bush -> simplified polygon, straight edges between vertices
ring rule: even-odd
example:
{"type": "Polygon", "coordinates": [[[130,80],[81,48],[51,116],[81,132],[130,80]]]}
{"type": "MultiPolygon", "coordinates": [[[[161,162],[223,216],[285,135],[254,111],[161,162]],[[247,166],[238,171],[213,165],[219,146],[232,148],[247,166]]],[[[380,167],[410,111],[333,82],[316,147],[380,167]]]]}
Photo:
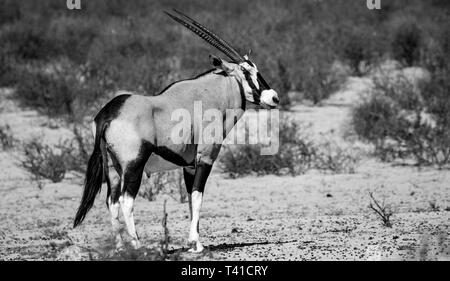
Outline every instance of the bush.
{"type": "Polygon", "coordinates": [[[280,122],[279,133],[279,152],[273,155],[260,155],[262,145],[252,145],[248,144],[231,147],[226,147],[224,152],[220,159],[220,166],[225,173],[232,177],[244,176],[253,173],[259,176],[269,174],[280,175],[284,175],[288,174],[293,176],[303,174],[308,170],[315,169],[337,173],[353,173],[355,164],[358,160],[350,151],[328,142],[320,144],[313,143],[306,135],[301,133],[308,130],[303,128],[294,120],[287,119],[280,122]]]}
{"type": "Polygon", "coordinates": [[[394,33],[394,37],[392,41],[391,46],[394,58],[399,61],[404,63],[409,66],[413,65],[414,63],[418,61],[420,54],[420,49],[422,41],[422,36],[420,30],[415,23],[407,22],[400,25],[394,33]]]}
{"type": "Polygon", "coordinates": [[[17,82],[18,76],[16,72],[16,68],[17,64],[15,60],[10,56],[5,48],[0,47],[0,87],[10,87],[14,86],[17,82]]]}
{"type": "Polygon", "coordinates": [[[18,1],[14,0],[4,0],[0,1],[0,25],[6,23],[13,22],[16,20],[20,19],[21,15],[20,8],[20,4],[18,1]]]}
{"type": "Polygon", "coordinates": [[[60,182],[64,177],[67,171],[66,164],[65,165],[66,152],[62,151],[58,152],[53,148],[47,145],[42,144],[41,140],[35,139],[23,145],[24,158],[21,162],[22,167],[23,167],[35,176],[38,181],[42,178],[49,179],[55,183],[60,182]]]}
{"type": "Polygon", "coordinates": [[[11,129],[9,125],[5,125],[7,126],[0,126],[0,143],[3,150],[9,150],[13,148],[14,147],[14,143],[15,141],[12,135],[11,129]]]}
{"type": "Polygon", "coordinates": [[[369,205],[369,208],[381,219],[382,223],[383,226],[391,228],[392,224],[390,219],[391,217],[394,213],[392,209],[389,205],[386,205],[384,201],[381,203],[375,198],[372,192],[370,192],[369,195],[371,199],[371,201],[369,205]]]}
{"type": "Polygon", "coordinates": [[[390,135],[390,130],[398,126],[397,124],[398,120],[397,118],[398,108],[390,99],[384,96],[379,96],[375,95],[355,108],[353,112],[353,117],[352,121],[355,132],[360,136],[376,143],[384,139],[390,135]]]}
{"type": "Polygon", "coordinates": [[[337,60],[348,63],[358,74],[361,62],[369,62],[379,55],[385,53],[385,46],[391,43],[394,55],[409,64],[416,62],[422,40],[413,21],[419,18],[428,24],[426,29],[443,29],[446,17],[441,0],[425,4],[414,1],[404,10],[404,3],[386,3],[381,11],[371,11],[356,1],[285,1],[281,4],[276,1],[268,0],[261,5],[255,1],[220,1],[211,6],[199,0],[190,0],[185,3],[157,1],[95,1],[86,4],[81,13],[66,10],[58,0],[44,2],[2,0],[0,4],[0,40],[8,58],[14,63],[3,64],[0,58],[0,81],[5,73],[13,73],[16,63],[27,65],[35,61],[52,63],[64,59],[69,60],[75,68],[85,67],[89,73],[89,78],[105,90],[125,89],[155,94],[170,82],[197,74],[209,67],[207,54],[215,51],[177,25],[160,11],[170,8],[184,9],[188,14],[210,26],[244,53],[249,49],[253,50],[251,57],[272,86],[280,93],[282,109],[289,109],[291,102],[287,95],[288,90],[304,91],[305,97],[317,103],[333,92],[340,83],[329,69],[332,63],[337,60]],[[405,24],[400,25],[390,22],[392,18],[410,18],[405,24]],[[393,40],[389,41],[387,35],[394,29],[398,29],[393,40]]]}
{"type": "Polygon", "coordinates": [[[173,197],[177,201],[181,203],[187,202],[188,196],[184,182],[183,173],[181,169],[172,171],[160,172],[151,174],[150,178],[142,180],[142,185],[139,194],[143,197],[150,201],[154,201],[158,195],[163,194],[167,194],[173,197]]]}
{"type": "Polygon", "coordinates": [[[361,66],[363,62],[368,62],[373,59],[370,46],[371,46],[371,40],[375,41],[375,40],[379,38],[371,38],[371,28],[365,27],[364,29],[360,28],[349,28],[350,30],[349,34],[344,35],[341,41],[342,46],[339,47],[342,53],[341,55],[345,62],[347,62],[353,71],[354,74],[358,76],[362,75],[362,71],[361,66]]]}
{"type": "Polygon", "coordinates": [[[38,60],[46,60],[54,56],[56,51],[55,47],[50,40],[46,37],[47,24],[43,21],[32,19],[17,22],[5,29],[0,34],[0,40],[2,41],[3,47],[8,50],[9,55],[16,59],[21,61],[38,60]]]}
{"type": "Polygon", "coordinates": [[[93,146],[93,138],[80,124],[73,125],[74,138],[70,139],[60,140],[58,144],[52,146],[45,144],[41,138],[35,138],[22,144],[23,150],[23,157],[20,165],[33,174],[38,183],[40,179],[48,179],[55,183],[62,181],[65,175],[69,171],[73,171],[85,174],[86,165],[89,156],[88,151],[91,151],[93,146]]]}
{"type": "Polygon", "coordinates": [[[67,139],[58,143],[54,148],[62,152],[65,156],[64,162],[67,170],[78,172],[85,175],[86,168],[90,155],[90,153],[93,149],[93,145],[94,139],[90,132],[91,131],[79,124],[75,123],[76,124],[70,124],[67,126],[72,126],[72,132],[74,135],[73,139],[67,139]]]}
{"type": "Polygon", "coordinates": [[[351,174],[355,173],[355,168],[357,164],[360,159],[359,151],[352,147],[345,148],[334,143],[330,141],[323,142],[325,143],[317,145],[317,151],[316,156],[314,160],[314,165],[316,169],[324,171],[330,171],[335,174],[345,174],[343,173],[351,174]]]}
{"type": "Polygon", "coordinates": [[[449,73],[446,69],[434,73],[430,81],[420,87],[418,93],[413,86],[406,83],[406,79],[386,80],[375,83],[375,88],[372,97],[354,109],[353,114],[353,126],[357,134],[375,144],[376,154],[383,160],[390,161],[396,159],[415,159],[417,165],[436,165],[441,168],[450,163],[450,104],[449,100],[450,84],[447,78],[449,73]]]}
{"type": "Polygon", "coordinates": [[[20,79],[15,96],[23,105],[32,107],[50,116],[64,116],[70,118],[74,116],[86,116],[92,109],[92,104],[106,93],[97,82],[89,77],[84,73],[84,69],[75,67],[69,63],[65,62],[61,62],[50,65],[39,65],[25,69],[20,70],[20,79]],[[42,68],[46,69],[43,72],[42,68]]]}
{"type": "Polygon", "coordinates": [[[288,174],[294,175],[302,173],[310,167],[311,159],[315,153],[312,143],[304,136],[300,135],[299,125],[290,119],[289,121],[280,122],[279,133],[279,152],[273,155],[260,155],[261,145],[253,145],[247,144],[241,145],[237,145],[233,148],[227,147],[224,154],[220,159],[221,166],[224,171],[232,177],[243,176],[254,172],[258,175],[273,174],[277,175],[288,174]]]}

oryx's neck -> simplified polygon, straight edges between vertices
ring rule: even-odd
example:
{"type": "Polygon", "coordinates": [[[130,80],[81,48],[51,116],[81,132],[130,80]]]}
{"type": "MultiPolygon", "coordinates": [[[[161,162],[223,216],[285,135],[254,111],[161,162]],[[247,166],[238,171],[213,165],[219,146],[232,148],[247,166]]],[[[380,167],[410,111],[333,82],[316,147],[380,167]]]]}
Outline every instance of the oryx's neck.
{"type": "Polygon", "coordinates": [[[240,109],[245,110],[245,98],[242,85],[233,77],[225,75],[221,72],[211,70],[194,78],[176,82],[168,86],[159,96],[164,100],[170,97],[171,102],[173,102],[172,107],[178,107],[185,108],[189,110],[195,102],[201,102],[204,109],[208,109],[212,108],[217,109],[223,112],[230,109],[240,109]]]}

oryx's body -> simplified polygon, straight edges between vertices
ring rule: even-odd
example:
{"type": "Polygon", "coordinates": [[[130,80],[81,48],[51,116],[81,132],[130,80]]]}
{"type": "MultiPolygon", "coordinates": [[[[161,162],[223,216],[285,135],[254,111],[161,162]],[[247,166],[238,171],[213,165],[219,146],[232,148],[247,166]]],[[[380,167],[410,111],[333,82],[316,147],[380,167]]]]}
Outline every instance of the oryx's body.
{"type": "Polygon", "coordinates": [[[133,203],[138,192],[144,170],[148,175],[154,172],[183,167],[186,187],[190,197],[191,224],[189,242],[193,243],[193,250],[200,252],[203,248],[199,240],[198,230],[199,214],[205,185],[213,164],[220,150],[221,142],[201,143],[195,141],[202,137],[194,124],[202,121],[201,113],[209,109],[215,109],[223,115],[223,139],[242,115],[246,100],[271,107],[278,103],[276,92],[266,87],[260,88],[258,81],[259,77],[255,66],[248,60],[239,63],[229,63],[213,57],[215,69],[192,79],[180,81],[172,84],[156,96],[143,96],[122,92],[101,109],[94,120],[95,141],[94,150],[88,164],[85,188],[81,204],[76,216],[74,226],[79,225],[91,207],[104,179],[108,187],[107,202],[112,218],[113,229],[116,233],[117,245],[121,243],[118,217],[121,206],[129,234],[133,239],[133,245],[138,246],[138,237],[135,229],[133,215],[133,203]],[[183,142],[174,142],[172,138],[174,127],[179,121],[172,118],[172,113],[181,109],[189,113],[192,126],[189,134],[185,134],[183,142]],[[203,110],[198,112],[194,109],[196,102],[201,104],[203,110]],[[234,109],[237,115],[227,116],[227,110],[234,109]],[[110,169],[108,163],[113,163],[110,169]]]}

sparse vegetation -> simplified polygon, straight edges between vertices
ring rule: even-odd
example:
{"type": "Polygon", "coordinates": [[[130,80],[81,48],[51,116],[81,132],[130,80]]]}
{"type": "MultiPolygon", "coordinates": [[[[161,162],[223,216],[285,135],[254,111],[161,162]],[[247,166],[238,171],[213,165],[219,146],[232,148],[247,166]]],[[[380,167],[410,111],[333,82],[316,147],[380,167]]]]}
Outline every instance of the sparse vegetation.
{"type": "Polygon", "coordinates": [[[384,201],[380,204],[374,197],[372,192],[369,193],[369,194],[371,201],[369,204],[369,208],[375,212],[378,217],[382,220],[382,225],[386,227],[392,227],[392,223],[391,223],[390,219],[393,214],[393,212],[391,208],[387,205],[386,205],[384,201]]]}
{"type": "MultiPolygon", "coordinates": [[[[356,108],[353,113],[353,125],[356,133],[363,138],[375,144],[377,156],[386,161],[391,161],[397,159],[415,159],[417,165],[421,166],[430,165],[435,165],[442,169],[450,163],[450,137],[449,133],[450,121],[448,114],[450,107],[447,96],[450,90],[450,84],[443,80],[443,75],[435,71],[431,80],[417,87],[400,75],[399,79],[387,78],[375,80],[375,88],[371,97],[356,108]]],[[[450,73],[446,71],[442,73],[450,73]]]]}
{"type": "Polygon", "coordinates": [[[104,253],[100,253],[99,260],[143,260],[147,261],[164,260],[179,260],[180,251],[171,252],[168,247],[170,240],[169,230],[167,226],[167,219],[168,215],[166,209],[166,199],[163,204],[163,211],[161,223],[163,231],[163,234],[158,246],[156,247],[142,247],[138,249],[134,249],[129,245],[125,245],[125,247],[119,251],[115,251],[114,249],[110,248],[105,249],[106,255],[104,253]]]}
{"type": "MultiPolygon", "coordinates": [[[[416,38],[416,28],[389,21],[390,15],[412,15],[422,18],[430,18],[432,13],[424,13],[417,1],[407,4],[415,9],[405,11],[401,3],[387,4],[382,13],[375,13],[357,1],[285,1],[281,4],[276,1],[265,1],[263,9],[254,1],[219,1],[214,5],[204,5],[202,1],[196,0],[181,3],[161,1],[94,1],[85,4],[81,13],[71,13],[57,0],[38,3],[28,0],[19,5],[1,1],[9,11],[3,11],[0,26],[0,79],[3,85],[18,85],[18,98],[32,106],[37,106],[50,114],[66,114],[74,102],[81,108],[92,103],[82,101],[89,97],[91,101],[108,95],[111,90],[124,89],[153,95],[157,93],[167,84],[177,79],[192,76],[210,67],[207,57],[211,50],[201,42],[182,35],[180,27],[174,25],[161,11],[174,8],[184,10],[191,16],[202,20],[235,45],[244,53],[249,49],[253,50],[251,56],[267,79],[280,94],[283,108],[290,109],[291,102],[287,96],[288,90],[296,90],[304,93],[306,98],[317,103],[328,96],[342,82],[329,71],[335,61],[347,62],[356,74],[360,74],[360,63],[370,64],[386,52],[391,39],[383,35],[395,25],[398,30],[392,42],[393,53],[409,63],[416,58],[420,38],[416,38]],[[60,70],[64,73],[50,73],[54,70],[60,70]],[[62,62],[69,67],[59,68],[62,62]],[[15,78],[11,80],[11,72],[15,78]]],[[[430,29],[441,24],[437,21],[430,29]]]]}
{"type": "Polygon", "coordinates": [[[142,185],[140,189],[140,195],[150,201],[154,201],[158,195],[162,194],[166,194],[170,195],[173,199],[181,203],[187,202],[188,196],[184,182],[182,169],[174,170],[173,171],[161,172],[151,174],[150,178],[142,180],[142,185]]]}
{"type": "Polygon", "coordinates": [[[394,58],[399,61],[409,66],[413,65],[414,63],[418,62],[420,55],[420,50],[422,42],[422,36],[421,31],[418,27],[415,22],[405,22],[400,24],[397,28],[394,33],[394,37],[392,41],[391,46],[394,58]]]}
{"type": "Polygon", "coordinates": [[[38,181],[43,178],[48,179],[55,183],[60,182],[64,177],[67,171],[65,160],[66,152],[63,151],[57,152],[52,147],[45,145],[38,139],[34,139],[27,143],[23,144],[24,159],[21,162],[22,167],[23,167],[35,176],[36,180],[38,181]]]}
{"type": "Polygon", "coordinates": [[[433,201],[429,201],[429,205],[432,212],[436,212],[440,211],[440,207],[437,204],[435,200],[431,200],[433,201]]]}
{"type": "Polygon", "coordinates": [[[339,174],[349,173],[350,174],[355,173],[355,168],[357,164],[360,159],[360,151],[351,147],[345,148],[337,144],[330,141],[326,141],[318,146],[317,152],[316,156],[314,160],[315,164],[314,165],[315,168],[324,171],[331,171],[332,173],[339,174]]]}
{"type": "Polygon", "coordinates": [[[30,141],[25,142],[21,144],[23,156],[21,158],[20,162],[23,167],[32,174],[37,182],[39,187],[42,187],[41,180],[44,179],[48,179],[55,183],[62,181],[65,175],[69,171],[74,171],[84,173],[86,162],[80,149],[75,140],[67,140],[61,141],[56,145],[52,146],[44,143],[41,138],[35,138],[30,141]]]}
{"type": "Polygon", "coordinates": [[[4,125],[6,126],[0,126],[0,142],[2,150],[9,150],[13,148],[14,146],[14,141],[15,141],[12,134],[11,129],[9,125],[4,125]]]}
{"type": "Polygon", "coordinates": [[[293,175],[297,175],[302,174],[311,169],[315,169],[337,173],[353,173],[355,165],[358,160],[358,156],[351,153],[350,149],[345,149],[334,143],[326,142],[319,144],[315,143],[304,133],[307,129],[301,127],[297,121],[290,119],[285,119],[280,122],[279,133],[279,152],[273,155],[260,155],[262,144],[256,145],[252,144],[238,145],[234,147],[226,147],[225,153],[220,159],[220,164],[223,171],[232,177],[244,176],[253,173],[257,175],[264,175],[269,174],[282,175],[286,174],[293,175]]]}

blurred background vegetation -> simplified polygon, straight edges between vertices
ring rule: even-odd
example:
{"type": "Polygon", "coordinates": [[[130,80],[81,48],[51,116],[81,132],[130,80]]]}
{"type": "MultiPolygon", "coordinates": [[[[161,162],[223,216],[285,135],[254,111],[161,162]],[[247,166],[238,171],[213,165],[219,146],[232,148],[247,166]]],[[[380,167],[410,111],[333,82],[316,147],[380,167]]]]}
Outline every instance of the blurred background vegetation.
{"type": "MultiPolygon", "coordinates": [[[[287,0],[283,1],[197,0],[176,1],[172,0],[81,0],[82,10],[68,10],[64,0],[0,0],[0,87],[16,87],[15,97],[24,105],[35,108],[52,117],[63,117],[72,124],[79,145],[84,147],[83,135],[77,124],[85,124],[84,119],[93,115],[118,88],[148,95],[158,94],[166,85],[179,79],[192,77],[210,68],[208,57],[210,53],[220,54],[165,15],[163,11],[175,8],[200,21],[230,42],[242,53],[251,52],[251,58],[269,82],[281,95],[282,109],[289,110],[295,100],[308,100],[317,105],[341,86],[348,76],[365,76],[371,68],[388,59],[397,61],[403,67],[418,66],[432,72],[431,83],[426,84],[419,99],[403,87],[389,88],[383,83],[375,83],[377,96],[354,110],[354,125],[356,133],[362,138],[375,143],[386,159],[385,138],[391,138],[398,142],[415,147],[409,151],[423,162],[432,161],[433,156],[425,157],[415,150],[426,141],[430,147],[449,147],[450,109],[449,95],[450,21],[450,0],[382,0],[382,10],[368,10],[365,0],[287,0]],[[404,120],[394,115],[402,109],[425,111],[437,115],[437,126],[431,129],[420,123],[405,126],[404,120]],[[290,92],[298,93],[293,98],[290,92]]],[[[83,147],[81,156],[86,159],[89,149],[83,147]]],[[[444,150],[445,162],[450,158],[450,151],[444,150]]],[[[272,173],[274,169],[271,165],[267,170],[263,168],[263,173],[272,173]]],[[[247,163],[242,161],[233,158],[236,163],[247,163]]],[[[231,163],[229,170],[237,166],[231,163]]]]}
{"type": "Polygon", "coordinates": [[[62,114],[81,103],[90,103],[107,94],[109,90],[124,89],[137,91],[152,95],[157,93],[167,84],[181,78],[190,77],[210,68],[207,54],[217,52],[167,17],[162,11],[175,8],[185,12],[216,31],[243,53],[252,50],[251,56],[267,79],[281,94],[285,108],[289,108],[288,91],[295,90],[303,93],[305,97],[317,103],[340,85],[342,71],[336,71],[336,61],[346,65],[354,75],[363,75],[363,64],[368,65],[387,57],[392,57],[408,65],[424,63],[424,50],[436,47],[436,42],[446,38],[448,46],[448,27],[450,23],[449,2],[444,0],[402,0],[382,1],[382,10],[369,10],[363,0],[344,0],[322,1],[313,0],[259,1],[220,0],[216,1],[188,0],[184,1],[112,0],[98,0],[82,1],[82,10],[67,10],[65,1],[57,0],[34,1],[30,0],[0,0],[0,86],[20,85],[19,90],[25,102],[42,108],[49,114],[62,114]]]}

